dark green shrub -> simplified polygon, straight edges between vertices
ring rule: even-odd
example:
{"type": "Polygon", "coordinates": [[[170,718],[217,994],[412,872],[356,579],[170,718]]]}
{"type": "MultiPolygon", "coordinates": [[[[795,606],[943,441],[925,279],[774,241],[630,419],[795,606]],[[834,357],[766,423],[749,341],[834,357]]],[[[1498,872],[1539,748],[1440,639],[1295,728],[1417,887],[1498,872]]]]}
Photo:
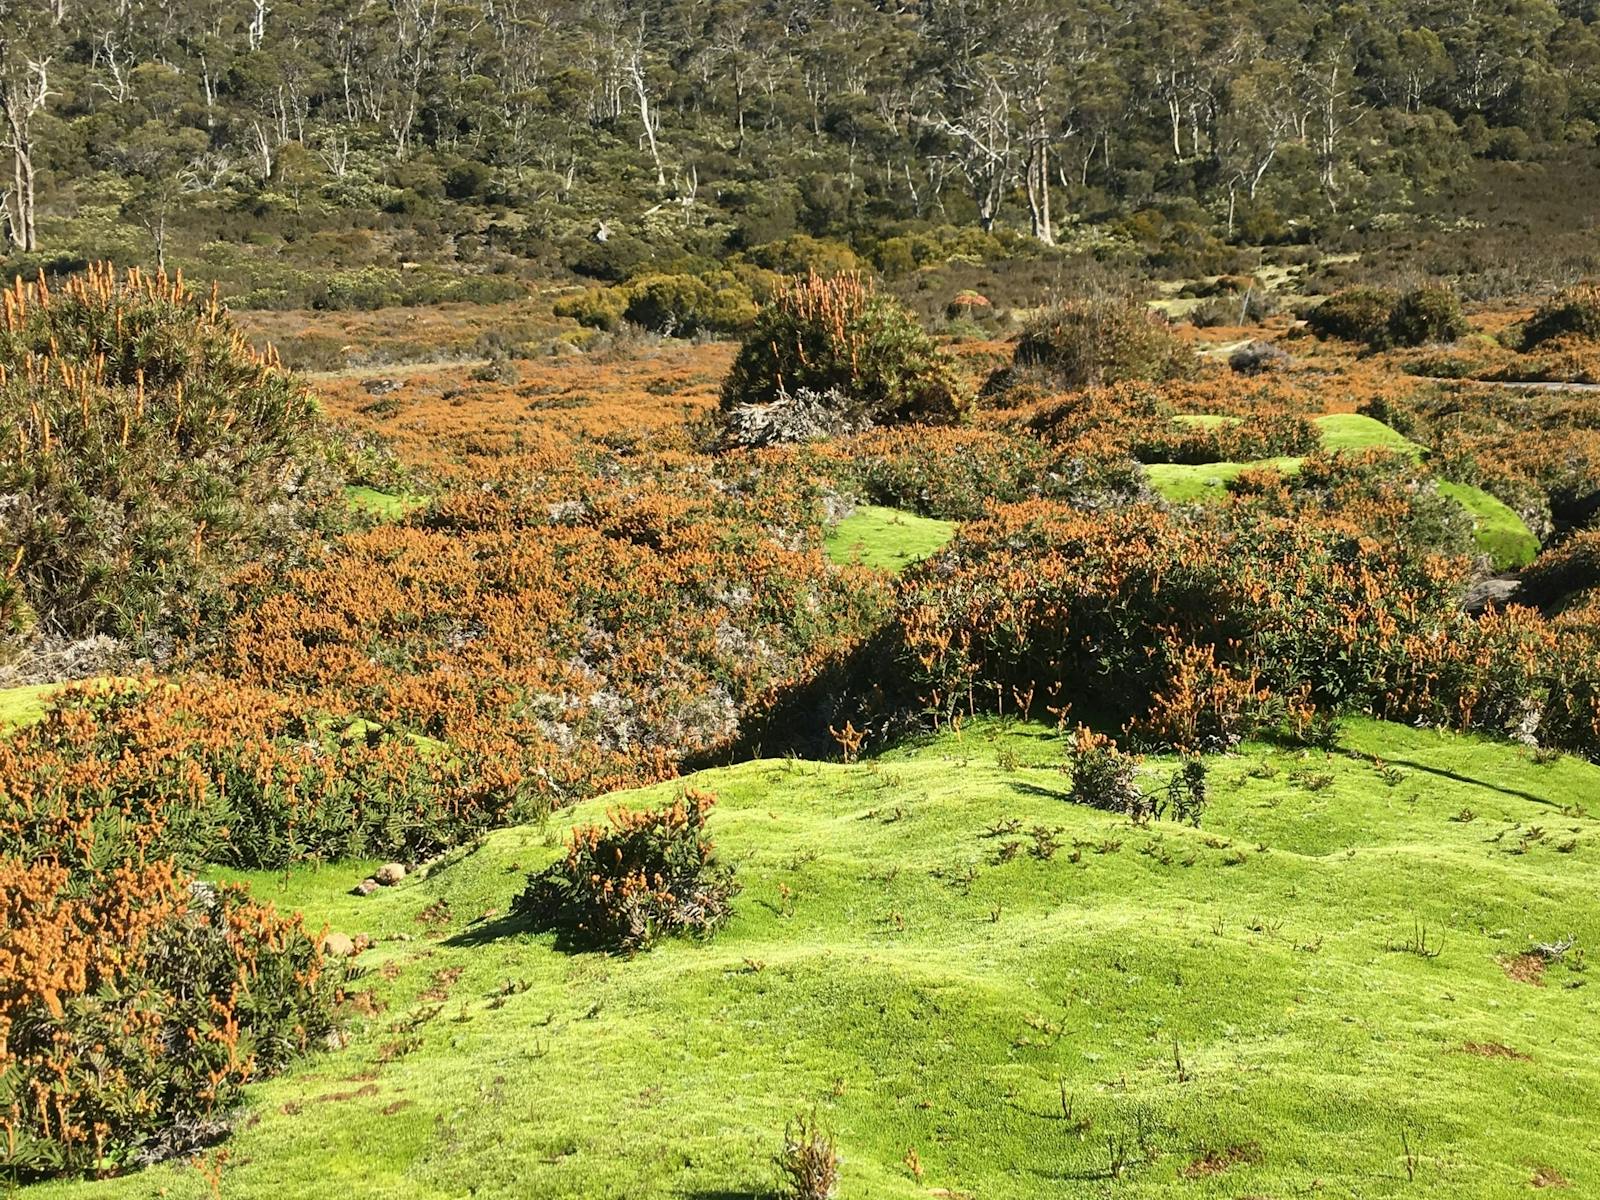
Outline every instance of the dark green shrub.
{"type": "Polygon", "coordinates": [[[1589,284],[1564,290],[1541,305],[1522,329],[1522,349],[1529,350],[1547,341],[1567,335],[1573,335],[1587,339],[1600,339],[1600,287],[1589,284]]]}
{"type": "Polygon", "coordinates": [[[632,281],[626,286],[625,318],[642,327],[664,335],[688,337],[704,333],[720,334],[737,332],[750,326],[755,319],[757,308],[749,287],[729,272],[717,272],[706,276],[682,274],[645,275],[632,281]]]}
{"type": "Polygon", "coordinates": [[[1199,328],[1261,323],[1280,309],[1277,299],[1270,293],[1258,290],[1251,290],[1235,295],[1219,295],[1205,301],[1188,314],[1189,322],[1199,328]]]}
{"type": "Polygon", "coordinates": [[[1165,380],[1185,377],[1195,369],[1191,347],[1175,335],[1166,320],[1135,299],[1123,297],[1068,300],[1049,306],[1027,323],[1015,353],[1015,364],[1042,372],[1058,387],[1083,388],[1131,380],[1165,380]]]}
{"type": "Polygon", "coordinates": [[[1378,288],[1356,287],[1340,291],[1324,300],[1306,315],[1307,326],[1319,337],[1334,338],[1371,345],[1382,345],[1387,338],[1390,313],[1398,298],[1395,293],[1378,288]]]}
{"type": "Polygon", "coordinates": [[[1546,606],[1558,605],[1581,593],[1600,589],[1600,529],[1577,532],[1564,542],[1540,555],[1522,574],[1523,586],[1516,599],[1546,606]]]}
{"type": "Polygon", "coordinates": [[[529,877],[527,888],[513,901],[513,911],[531,918],[539,929],[555,930],[567,946],[629,952],[648,949],[663,936],[710,935],[728,918],[737,888],[731,868],[720,863],[704,831],[715,797],[692,789],[664,808],[644,811],[613,810],[608,828],[591,825],[574,829],[566,856],[541,873],[529,877]]]}
{"type": "Polygon", "coordinates": [[[1120,750],[1114,740],[1081,727],[1068,754],[1066,768],[1071,776],[1070,800],[1087,806],[1126,815],[1137,824],[1164,817],[1199,827],[1207,801],[1207,767],[1202,757],[1185,753],[1178,769],[1173,773],[1164,789],[1145,791],[1138,782],[1140,758],[1120,750]]]}
{"type": "Polygon", "coordinates": [[[1417,346],[1430,343],[1453,342],[1465,335],[1469,329],[1462,311],[1459,298],[1451,288],[1441,285],[1427,284],[1402,294],[1392,308],[1387,321],[1387,337],[1389,344],[1401,346],[1417,346]]]}
{"type": "Polygon", "coordinates": [[[859,276],[845,275],[826,278],[814,274],[786,281],[760,311],[722,387],[722,405],[725,411],[744,404],[770,404],[782,395],[806,389],[822,395],[834,390],[861,407],[878,424],[906,421],[953,421],[966,404],[953,362],[897,303],[876,294],[859,276]]]}
{"type": "Polygon", "coordinates": [[[1105,811],[1131,813],[1138,811],[1146,801],[1138,782],[1139,758],[1120,750],[1114,741],[1080,729],[1076,742],[1071,750],[1067,766],[1071,779],[1069,797],[1073,802],[1105,811]]]}

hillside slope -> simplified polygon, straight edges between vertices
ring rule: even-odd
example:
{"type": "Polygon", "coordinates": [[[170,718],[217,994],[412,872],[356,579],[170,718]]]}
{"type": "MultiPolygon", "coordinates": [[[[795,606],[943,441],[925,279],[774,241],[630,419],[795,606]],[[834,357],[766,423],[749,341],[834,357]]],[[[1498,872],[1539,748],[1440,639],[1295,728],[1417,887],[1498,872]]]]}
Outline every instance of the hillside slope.
{"type": "MultiPolygon", "coordinates": [[[[526,873],[550,860],[568,823],[672,794],[668,784],[580,807],[548,825],[499,831],[474,851],[364,900],[345,893],[364,865],[251,876],[258,893],[376,942],[353,962],[377,1010],[353,1031],[352,1044],[252,1090],[251,1112],[227,1147],[220,1194],[231,1197],[744,1197],[771,1193],[771,1159],[787,1118],[813,1108],[839,1135],[844,1197],[1511,1196],[1564,1179],[1578,1196],[1600,1190],[1600,1064],[1593,1054],[1600,995],[1586,985],[1581,951],[1600,937],[1600,822],[1580,810],[1600,789],[1600,769],[1571,759],[1539,763],[1519,747],[1371,722],[1350,722],[1334,754],[1259,746],[1211,761],[1212,803],[1201,830],[1161,823],[1150,829],[1066,801],[1060,736],[1036,727],[987,723],[854,765],[765,760],[698,774],[692,783],[721,797],[711,828],[744,884],[731,925],[710,944],[670,944],[633,960],[563,953],[501,916],[526,873]],[[1531,948],[1572,938],[1577,946],[1549,963],[1531,948]]],[[[27,1188],[31,1200],[207,1196],[201,1172],[169,1164],[126,1179],[27,1188]]]]}

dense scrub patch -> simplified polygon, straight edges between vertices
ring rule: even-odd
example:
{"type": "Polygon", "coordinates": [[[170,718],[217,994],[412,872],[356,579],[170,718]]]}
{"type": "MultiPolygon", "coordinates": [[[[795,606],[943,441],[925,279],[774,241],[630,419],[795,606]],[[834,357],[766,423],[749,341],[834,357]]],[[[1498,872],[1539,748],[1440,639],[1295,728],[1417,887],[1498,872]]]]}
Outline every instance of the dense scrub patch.
{"type": "Polygon", "coordinates": [[[1307,325],[1318,336],[1357,342],[1378,350],[1393,346],[1413,347],[1427,344],[1455,342],[1469,331],[1457,294],[1446,285],[1426,284],[1401,293],[1366,287],[1346,289],[1321,302],[1307,314],[1307,325]]]}
{"type": "MultiPolygon", "coordinates": [[[[251,901],[242,889],[194,884],[167,854],[186,829],[222,812],[199,812],[203,799],[190,793],[201,768],[185,738],[175,746],[129,740],[102,760],[41,749],[85,734],[92,724],[70,703],[34,731],[0,741],[0,1180],[115,1169],[205,1146],[222,1136],[243,1084],[282,1068],[294,1056],[319,1044],[332,1027],[331,988],[317,948],[297,917],[285,918],[251,901]],[[130,790],[122,784],[141,772],[136,755],[154,778],[130,790]]],[[[232,776],[243,787],[246,770],[232,776]]]]}
{"type": "Polygon", "coordinates": [[[1395,718],[1519,733],[1594,756],[1600,753],[1600,674],[1593,646],[1580,639],[1565,640],[1526,609],[1472,619],[1459,609],[1460,560],[1434,556],[1399,541],[1375,539],[1338,523],[1229,510],[1183,517],[1145,508],[1094,518],[1043,501],[997,509],[985,520],[966,525],[940,558],[909,570],[899,617],[903,644],[894,668],[942,720],[978,710],[1090,716],[1122,723],[1146,739],[1184,746],[1224,744],[1269,722],[1303,730],[1314,708],[1367,711],[1395,718]]]}
{"type": "Polygon", "coordinates": [[[657,334],[687,338],[703,334],[732,334],[748,329],[757,315],[756,291],[767,286],[766,281],[727,271],[699,274],[645,273],[617,286],[593,288],[555,302],[554,315],[570,317],[587,326],[606,331],[616,331],[625,321],[657,334]]]}
{"type": "Polygon", "coordinates": [[[1541,304],[1521,330],[1521,345],[1523,350],[1531,350],[1555,339],[1574,337],[1590,340],[1600,339],[1600,288],[1592,283],[1564,290],[1541,304]]]}
{"type": "Polygon", "coordinates": [[[1131,501],[1143,493],[1137,467],[1128,453],[1118,446],[1071,439],[1055,446],[1008,429],[963,427],[948,429],[881,429],[811,447],[795,456],[792,465],[831,480],[836,487],[876,504],[907,509],[927,516],[960,520],[979,516],[987,504],[1046,497],[1067,500],[1087,508],[1104,508],[1131,501]]]}
{"type": "Polygon", "coordinates": [[[1469,331],[1459,299],[1454,290],[1445,285],[1427,284],[1401,294],[1388,316],[1387,335],[1389,343],[1398,346],[1416,346],[1457,341],[1469,331]]]}
{"type": "Polygon", "coordinates": [[[1396,293],[1378,288],[1359,287],[1342,290],[1318,303],[1306,316],[1307,326],[1320,337],[1335,338],[1366,345],[1381,345],[1387,336],[1389,315],[1398,297],[1396,293]]]}
{"type": "Polygon", "coordinates": [[[7,291],[0,347],[0,556],[7,568],[0,589],[0,657],[15,657],[37,636],[76,638],[100,632],[131,641],[139,651],[166,652],[174,641],[214,628],[229,608],[228,574],[244,562],[291,559],[321,530],[340,525],[345,511],[320,440],[314,400],[272,361],[248,348],[215,300],[192,295],[180,283],[132,272],[119,279],[105,266],[52,291],[43,282],[7,291]]]}
{"type": "Polygon", "coordinates": [[[131,859],[173,859],[193,869],[212,862],[271,869],[309,858],[424,857],[523,811],[517,777],[463,748],[447,753],[390,725],[366,721],[274,691],[214,681],[148,682],[105,682],[68,690],[55,698],[45,718],[0,741],[0,810],[17,845],[55,846],[86,812],[108,828],[98,836],[102,851],[126,843],[131,859]]]}

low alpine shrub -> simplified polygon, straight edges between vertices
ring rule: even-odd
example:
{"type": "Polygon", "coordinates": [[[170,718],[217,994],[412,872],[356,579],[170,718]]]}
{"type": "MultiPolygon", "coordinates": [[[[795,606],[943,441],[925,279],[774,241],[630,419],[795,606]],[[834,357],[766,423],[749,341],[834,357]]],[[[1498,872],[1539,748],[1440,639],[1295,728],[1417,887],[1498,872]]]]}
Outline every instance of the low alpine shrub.
{"type": "Polygon", "coordinates": [[[1458,296],[1448,287],[1429,283],[1400,295],[1387,318],[1387,339],[1390,345],[1413,346],[1457,341],[1469,331],[1458,296]]]}
{"type": "Polygon", "coordinates": [[[1337,339],[1371,345],[1381,345],[1386,340],[1390,314],[1398,298],[1395,293],[1382,289],[1357,286],[1338,292],[1324,300],[1306,315],[1307,327],[1319,337],[1337,339]]]}
{"type": "Polygon", "coordinates": [[[1057,386],[1077,389],[1133,380],[1158,381],[1185,377],[1194,371],[1194,353],[1162,317],[1132,297],[1102,297],[1069,300],[1049,306],[1027,323],[1014,354],[1018,368],[1034,368],[1057,386]]]}
{"type": "Polygon", "coordinates": [[[614,809],[609,815],[610,826],[588,825],[574,829],[566,855],[544,871],[530,877],[526,888],[513,903],[513,911],[531,918],[538,928],[554,930],[568,946],[630,953],[648,949],[664,936],[708,936],[731,915],[731,901],[738,889],[732,869],[718,860],[704,829],[716,797],[690,789],[663,808],[641,811],[614,809]]]}
{"type": "Polygon", "coordinates": [[[965,397],[952,358],[939,348],[904,309],[856,275],[825,277],[813,274],[784,281],[756,317],[722,387],[722,407],[726,412],[744,405],[773,403],[804,389],[823,396],[834,390],[862,409],[877,424],[955,421],[965,408],[965,397]]]}
{"type": "Polygon", "coordinates": [[[1541,305],[1522,329],[1522,349],[1530,350],[1548,341],[1567,336],[1574,336],[1586,339],[1600,339],[1600,285],[1586,284],[1564,290],[1541,305]]]}

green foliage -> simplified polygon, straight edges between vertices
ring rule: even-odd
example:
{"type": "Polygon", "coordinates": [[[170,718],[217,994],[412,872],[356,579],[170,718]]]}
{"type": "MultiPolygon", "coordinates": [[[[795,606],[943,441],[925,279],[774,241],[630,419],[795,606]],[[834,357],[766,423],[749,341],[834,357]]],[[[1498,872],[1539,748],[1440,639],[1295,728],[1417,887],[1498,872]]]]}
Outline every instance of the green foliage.
{"type": "Polygon", "coordinates": [[[1320,337],[1340,339],[1370,345],[1382,345],[1387,338],[1390,314],[1399,298],[1396,293],[1376,288],[1358,287],[1338,292],[1319,303],[1306,316],[1307,326],[1320,337]]]}
{"type": "Polygon", "coordinates": [[[562,297],[555,302],[553,309],[555,316],[574,319],[584,326],[612,332],[619,327],[628,306],[628,295],[625,289],[616,287],[591,287],[576,295],[562,297]]]}
{"type": "Polygon", "coordinates": [[[614,286],[588,289],[579,295],[564,297],[554,304],[555,315],[572,318],[589,327],[610,331],[618,329],[624,320],[655,333],[686,338],[702,334],[729,334],[745,329],[755,320],[756,306],[750,285],[733,272],[720,271],[703,274],[646,274],[614,286]]]}
{"type": "Polygon", "coordinates": [[[715,799],[709,794],[690,790],[665,807],[645,811],[613,810],[609,828],[586,826],[574,829],[566,856],[545,871],[529,878],[527,888],[515,899],[512,910],[533,920],[540,929],[555,930],[569,946],[631,953],[648,949],[663,936],[709,936],[728,918],[737,888],[731,869],[718,861],[704,828],[715,799]]]}
{"type": "Polygon", "coordinates": [[[1456,341],[1469,331],[1459,299],[1453,289],[1443,285],[1426,284],[1401,294],[1388,315],[1386,334],[1390,344],[1401,346],[1415,346],[1456,341]]]}
{"type": "Polygon", "coordinates": [[[1017,432],[961,427],[932,431],[910,428],[873,431],[805,450],[804,459],[845,491],[877,504],[948,520],[965,520],[980,516],[990,502],[1014,502],[1046,496],[1092,507],[1109,507],[1136,499],[1143,492],[1137,463],[1113,448],[1080,444],[1053,446],[1017,432]]]}
{"type": "Polygon", "coordinates": [[[1193,353],[1161,316],[1132,297],[1099,297],[1064,301],[1048,306],[1027,323],[1015,352],[1016,365],[1041,371],[1056,387],[1084,388],[1134,380],[1160,381],[1185,377],[1194,369],[1193,353]]]}
{"type": "Polygon", "coordinates": [[[0,1028],[8,1035],[0,1045],[0,1178],[8,1181],[113,1170],[197,1151],[226,1135],[245,1083],[276,1074],[303,1052],[318,1047],[333,1029],[333,990],[317,947],[297,919],[285,920],[252,904],[243,888],[193,886],[155,866],[66,872],[46,866],[18,877],[14,860],[0,860],[0,1028]],[[40,939],[66,936],[79,942],[53,962],[40,961],[40,939]]]}
{"type": "MultiPolygon", "coordinates": [[[[1209,761],[1212,783],[1202,831],[1171,823],[1131,830],[1125,817],[1064,802],[1066,736],[1048,724],[978,719],[854,765],[765,757],[573,807],[544,825],[507,828],[420,884],[350,897],[351,872],[311,866],[247,877],[313,923],[370,932],[376,945],[354,962],[382,1015],[352,1025],[349,1047],[253,1087],[221,1183],[230,1200],[370,1191],[349,1173],[488,1200],[665,1200],[768,1195],[787,1119],[812,1109],[840,1157],[840,1196],[912,1200],[940,1187],[1006,1200],[1099,1190],[1110,1136],[1133,1147],[1128,1172],[1108,1189],[1121,1200],[1278,1195],[1287,1169],[1306,1181],[1371,1178],[1374,1192],[1433,1199],[1529,1195],[1533,1164],[1556,1164],[1578,1194],[1600,1168],[1600,1150],[1572,1131],[1600,1095],[1600,1062],[1575,1050],[1593,1037],[1593,948],[1600,943],[1599,767],[1489,739],[1360,718],[1347,722],[1335,754],[1255,742],[1209,761]],[[608,806],[658,807],[686,785],[715,792],[718,851],[740,865],[740,913],[709,946],[671,940],[630,959],[572,958],[502,918],[508,886],[558,856],[568,827],[601,821],[608,806]],[[1563,961],[1538,959],[1543,987],[1507,975],[1532,942],[1578,941],[1563,961]],[[1436,961],[1382,951],[1419,921],[1445,937],[1436,961]],[[1420,1154],[1415,1187],[1405,1182],[1396,1127],[1403,1119],[1420,1154]],[[1035,825],[1053,830],[1062,849],[1047,861],[1026,852],[1035,825]],[[1330,1048],[1356,1038],[1362,1078],[1330,1048]],[[927,1175],[919,1187],[903,1161],[914,1145],[927,1175]],[[1418,1011],[1420,988],[1456,997],[1418,1011]],[[1009,1093],[1028,1115],[995,1120],[1009,1093]],[[427,1154],[445,1131],[464,1152],[427,1154]],[[906,1100],[887,1109],[880,1096],[902,1085],[906,1100]],[[1175,1041],[1190,1079],[1178,1082],[1175,1041]],[[418,924],[425,905],[442,923],[418,924]]],[[[138,1174],[45,1188],[49,1200],[202,1200],[209,1190],[192,1166],[178,1160],[138,1174]]],[[[1146,770],[1157,788],[1180,761],[1149,758],[1146,770]]]]}
{"type": "Polygon", "coordinates": [[[1067,766],[1071,780],[1069,797],[1073,802],[1102,810],[1126,814],[1137,811],[1145,801],[1138,779],[1140,761],[1137,756],[1122,752],[1113,740],[1097,737],[1081,729],[1078,738],[1071,749],[1067,766]]]}
{"type": "Polygon", "coordinates": [[[1522,573],[1523,585],[1519,598],[1545,606],[1556,606],[1583,593],[1600,589],[1600,530],[1584,530],[1576,533],[1564,542],[1541,555],[1522,573]]]}
{"type": "Polygon", "coordinates": [[[43,719],[0,741],[0,811],[7,812],[7,835],[39,852],[57,842],[78,813],[93,809],[105,825],[97,837],[102,851],[173,858],[191,869],[215,862],[247,867],[281,867],[300,860],[369,857],[418,859],[460,843],[518,812],[518,793],[484,775],[483,764],[460,752],[443,753],[440,744],[371,722],[313,714],[292,698],[214,684],[107,682],[61,692],[43,719]]]}
{"type": "Polygon", "coordinates": [[[845,564],[856,562],[879,569],[896,571],[937,551],[951,538],[955,528],[952,522],[919,516],[907,511],[871,505],[859,505],[828,532],[823,548],[835,561],[845,564]]]}
{"type": "Polygon", "coordinates": [[[956,420],[966,403],[953,363],[903,309],[855,276],[822,277],[814,274],[787,280],[763,308],[743,342],[722,389],[722,407],[772,403],[782,395],[806,389],[821,394],[836,390],[881,424],[909,421],[940,422],[956,420]]]}
{"type": "Polygon", "coordinates": [[[730,272],[716,272],[707,275],[663,274],[642,276],[630,281],[625,290],[626,302],[623,314],[628,321],[657,333],[688,338],[698,334],[721,334],[734,333],[746,328],[756,319],[756,304],[749,287],[730,272]]]}

